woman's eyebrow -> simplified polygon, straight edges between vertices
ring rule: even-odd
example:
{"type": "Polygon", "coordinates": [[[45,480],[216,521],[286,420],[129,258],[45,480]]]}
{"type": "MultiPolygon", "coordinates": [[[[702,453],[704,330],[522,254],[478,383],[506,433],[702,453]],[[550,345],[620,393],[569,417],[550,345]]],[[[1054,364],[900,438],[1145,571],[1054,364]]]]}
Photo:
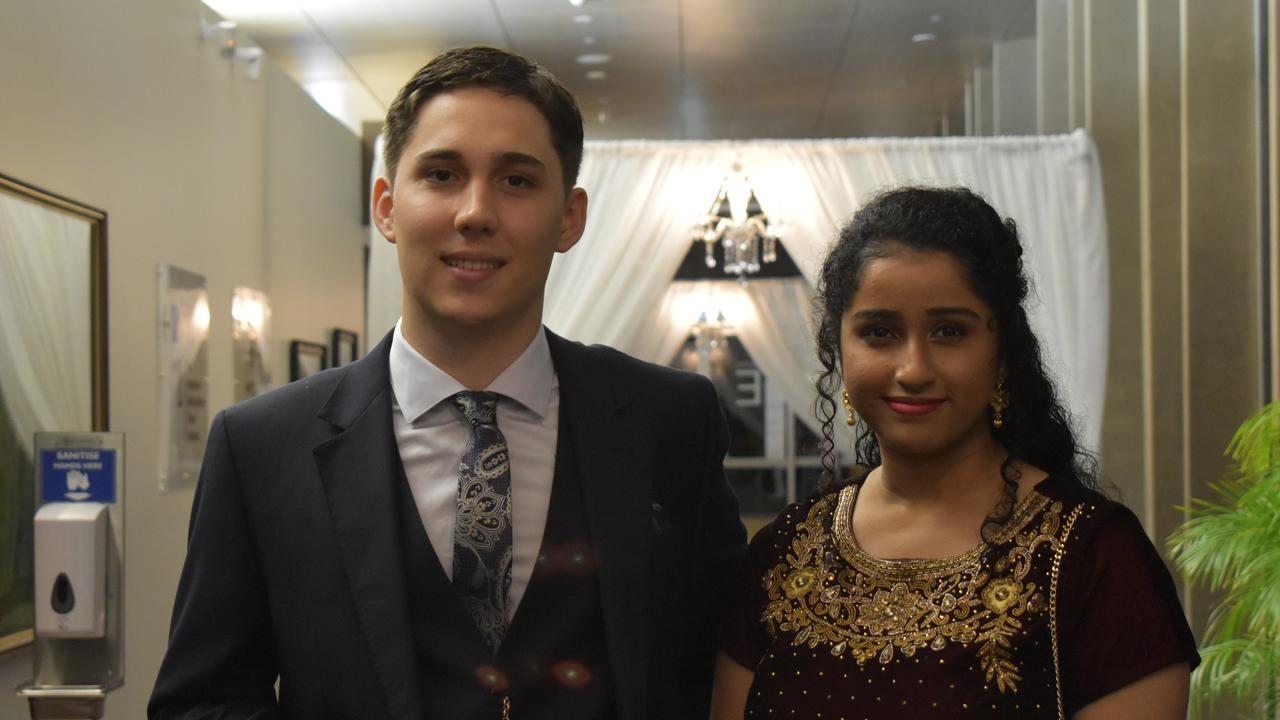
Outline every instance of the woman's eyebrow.
{"type": "Polygon", "coordinates": [[[866,309],[855,312],[852,317],[857,320],[880,320],[897,319],[901,317],[901,313],[895,311],[884,309],[866,309]]]}
{"type": "Polygon", "coordinates": [[[930,308],[926,311],[926,315],[931,317],[935,316],[950,315],[962,315],[969,316],[977,320],[982,320],[981,316],[972,309],[965,307],[939,307],[935,308],[930,308]]]}

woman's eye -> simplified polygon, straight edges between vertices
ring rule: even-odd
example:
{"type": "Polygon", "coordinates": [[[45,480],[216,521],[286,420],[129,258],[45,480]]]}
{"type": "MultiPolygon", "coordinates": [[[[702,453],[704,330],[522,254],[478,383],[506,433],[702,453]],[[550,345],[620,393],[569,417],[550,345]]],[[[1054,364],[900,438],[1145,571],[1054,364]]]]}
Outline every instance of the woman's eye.
{"type": "Polygon", "coordinates": [[[956,338],[963,337],[966,333],[963,327],[956,325],[942,325],[935,330],[935,334],[940,337],[947,338],[956,338]]]}
{"type": "Polygon", "coordinates": [[[863,328],[859,332],[859,336],[868,340],[883,340],[892,338],[893,334],[889,329],[883,326],[868,326],[863,328]]]}

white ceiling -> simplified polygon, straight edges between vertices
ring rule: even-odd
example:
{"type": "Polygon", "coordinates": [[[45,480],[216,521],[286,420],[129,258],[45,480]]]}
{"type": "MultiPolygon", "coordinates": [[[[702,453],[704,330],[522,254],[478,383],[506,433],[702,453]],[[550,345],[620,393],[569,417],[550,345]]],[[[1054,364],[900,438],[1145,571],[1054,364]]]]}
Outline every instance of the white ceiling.
{"type": "Polygon", "coordinates": [[[937,135],[945,113],[959,120],[965,83],[975,65],[989,65],[993,42],[1035,35],[1035,0],[588,0],[580,7],[558,0],[204,0],[214,11],[239,24],[240,39],[261,46],[327,109],[357,133],[365,122],[379,122],[400,86],[437,52],[456,45],[487,44],[513,49],[549,68],[576,94],[583,109],[589,139],[640,138],[679,139],[937,135]],[[576,62],[583,53],[608,53],[612,61],[592,68],[576,62]],[[934,42],[912,42],[917,33],[935,33],[934,42]],[[606,79],[587,79],[591,69],[605,70],[606,79]]]}

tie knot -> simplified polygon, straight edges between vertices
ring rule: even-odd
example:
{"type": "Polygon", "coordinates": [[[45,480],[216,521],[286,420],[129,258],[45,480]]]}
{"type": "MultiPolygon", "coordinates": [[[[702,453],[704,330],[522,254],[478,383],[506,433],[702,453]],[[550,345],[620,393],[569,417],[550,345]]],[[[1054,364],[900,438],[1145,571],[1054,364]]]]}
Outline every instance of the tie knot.
{"type": "Polygon", "coordinates": [[[462,391],[452,397],[453,402],[462,414],[465,420],[474,426],[487,425],[496,425],[496,408],[499,395],[491,392],[475,391],[462,391]]]}

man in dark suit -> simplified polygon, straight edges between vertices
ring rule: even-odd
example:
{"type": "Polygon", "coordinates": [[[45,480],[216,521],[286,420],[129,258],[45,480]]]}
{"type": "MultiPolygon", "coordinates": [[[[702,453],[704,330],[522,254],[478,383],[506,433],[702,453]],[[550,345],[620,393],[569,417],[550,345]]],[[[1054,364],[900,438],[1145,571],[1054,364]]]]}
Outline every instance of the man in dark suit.
{"type": "Polygon", "coordinates": [[[446,51],[417,73],[389,109],[385,131],[386,175],[373,186],[373,222],[397,249],[403,282],[403,317],[367,357],[225,410],[215,418],[192,512],[188,554],[179,586],[169,645],[148,710],[152,718],[625,719],[707,718],[718,609],[744,550],[745,536],[722,466],[728,436],[715,392],[707,380],[559,338],[541,326],[543,291],[553,255],[571,249],[584,231],[587,197],[574,183],[582,153],[582,119],[570,94],[549,74],[519,56],[489,47],[446,51]]]}

